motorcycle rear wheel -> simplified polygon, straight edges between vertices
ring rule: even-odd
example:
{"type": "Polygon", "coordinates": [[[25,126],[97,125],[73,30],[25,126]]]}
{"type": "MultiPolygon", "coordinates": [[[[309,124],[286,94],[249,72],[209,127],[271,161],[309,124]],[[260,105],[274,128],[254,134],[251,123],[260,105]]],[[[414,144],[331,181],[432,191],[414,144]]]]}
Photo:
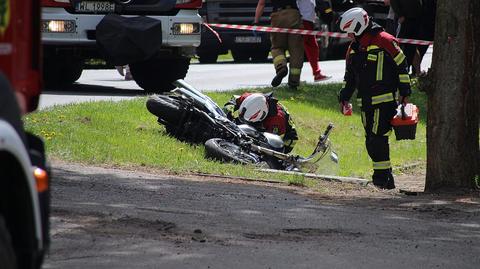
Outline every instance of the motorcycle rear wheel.
{"type": "Polygon", "coordinates": [[[205,142],[206,157],[209,158],[225,162],[230,162],[244,164],[256,164],[260,161],[254,156],[244,151],[238,146],[230,142],[220,138],[212,138],[205,142]]]}
{"type": "Polygon", "coordinates": [[[178,123],[181,119],[182,114],[182,110],[180,107],[180,100],[171,97],[166,95],[153,95],[148,98],[146,104],[147,110],[154,115],[158,117],[161,122],[165,125],[174,125],[178,123]]]}

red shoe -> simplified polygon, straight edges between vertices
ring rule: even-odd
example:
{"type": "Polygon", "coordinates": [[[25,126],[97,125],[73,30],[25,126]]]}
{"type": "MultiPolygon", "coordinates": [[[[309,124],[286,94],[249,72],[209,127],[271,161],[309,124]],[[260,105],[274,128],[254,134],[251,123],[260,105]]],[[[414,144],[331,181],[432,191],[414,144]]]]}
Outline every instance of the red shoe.
{"type": "Polygon", "coordinates": [[[314,76],[314,82],[317,82],[327,80],[331,78],[331,76],[324,75],[323,73],[320,73],[314,76]]]}

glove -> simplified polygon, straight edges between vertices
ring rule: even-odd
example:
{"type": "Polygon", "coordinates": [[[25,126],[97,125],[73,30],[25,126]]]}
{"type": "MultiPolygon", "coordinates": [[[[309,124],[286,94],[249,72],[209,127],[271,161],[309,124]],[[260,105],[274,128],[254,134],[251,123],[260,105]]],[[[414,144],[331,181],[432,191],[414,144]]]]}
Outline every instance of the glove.
{"type": "Polygon", "coordinates": [[[340,107],[340,111],[343,115],[348,116],[352,115],[352,104],[347,101],[342,101],[339,103],[340,107]]]}
{"type": "Polygon", "coordinates": [[[226,104],[223,108],[224,113],[226,114],[228,119],[231,120],[233,120],[234,116],[233,118],[234,109],[234,105],[230,104],[226,104]]]}

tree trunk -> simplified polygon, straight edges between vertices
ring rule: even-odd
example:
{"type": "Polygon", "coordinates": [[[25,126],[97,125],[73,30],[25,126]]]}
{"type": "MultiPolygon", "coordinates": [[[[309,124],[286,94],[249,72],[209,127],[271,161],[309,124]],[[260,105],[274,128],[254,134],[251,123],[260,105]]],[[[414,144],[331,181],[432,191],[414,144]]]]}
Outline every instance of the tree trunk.
{"type": "Polygon", "coordinates": [[[475,180],[480,174],[479,124],[480,104],[480,0],[438,0],[432,69],[432,88],[428,91],[427,148],[427,159],[426,192],[458,191],[476,188],[475,180]]]}

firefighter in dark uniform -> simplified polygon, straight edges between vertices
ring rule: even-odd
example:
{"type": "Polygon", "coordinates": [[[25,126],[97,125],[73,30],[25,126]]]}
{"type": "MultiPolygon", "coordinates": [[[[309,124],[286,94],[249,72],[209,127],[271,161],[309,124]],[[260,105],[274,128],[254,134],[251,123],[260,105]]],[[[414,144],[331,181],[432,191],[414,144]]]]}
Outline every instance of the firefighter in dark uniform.
{"type": "Polygon", "coordinates": [[[322,22],[328,24],[326,25],[330,25],[333,20],[333,18],[335,15],[329,1],[325,0],[315,0],[316,4],[315,10],[317,13],[319,18],[321,18],[322,22]]]}
{"type": "Polygon", "coordinates": [[[373,184],[378,187],[391,190],[395,187],[390,160],[388,139],[392,129],[391,120],[396,113],[397,104],[396,99],[398,89],[400,102],[407,103],[407,97],[411,94],[410,79],[407,70],[406,57],[400,48],[396,39],[391,35],[384,31],[382,27],[371,21],[366,11],[361,8],[352,8],[345,12],[339,19],[341,30],[348,33],[353,39],[347,52],[346,61],[346,70],[344,80],[344,85],[339,94],[339,102],[342,107],[347,105],[355,90],[358,90],[357,101],[361,109],[362,122],[366,133],[366,149],[373,162],[373,184]]]}
{"type": "MultiPolygon", "coordinates": [[[[271,43],[271,52],[273,59],[274,66],[276,74],[271,83],[272,87],[276,87],[281,84],[283,78],[289,73],[288,84],[290,88],[295,89],[299,86],[301,71],[303,65],[304,55],[303,39],[302,35],[285,33],[270,33],[271,43]],[[286,53],[288,49],[290,56],[290,72],[288,71],[286,53]]],[[[295,0],[271,0],[273,8],[271,15],[271,26],[281,28],[299,29],[303,28],[302,19],[295,0]]],[[[265,4],[265,0],[259,0],[255,15],[254,24],[258,23],[263,13],[265,4]]]]}
{"type": "Polygon", "coordinates": [[[239,96],[235,95],[230,101],[225,104],[223,109],[229,119],[234,121],[238,124],[247,123],[258,130],[276,134],[282,137],[284,144],[284,152],[289,153],[293,148],[298,138],[294,123],[290,115],[285,107],[279,103],[277,99],[273,97],[272,93],[263,94],[259,93],[251,93],[247,92],[239,96]]]}

